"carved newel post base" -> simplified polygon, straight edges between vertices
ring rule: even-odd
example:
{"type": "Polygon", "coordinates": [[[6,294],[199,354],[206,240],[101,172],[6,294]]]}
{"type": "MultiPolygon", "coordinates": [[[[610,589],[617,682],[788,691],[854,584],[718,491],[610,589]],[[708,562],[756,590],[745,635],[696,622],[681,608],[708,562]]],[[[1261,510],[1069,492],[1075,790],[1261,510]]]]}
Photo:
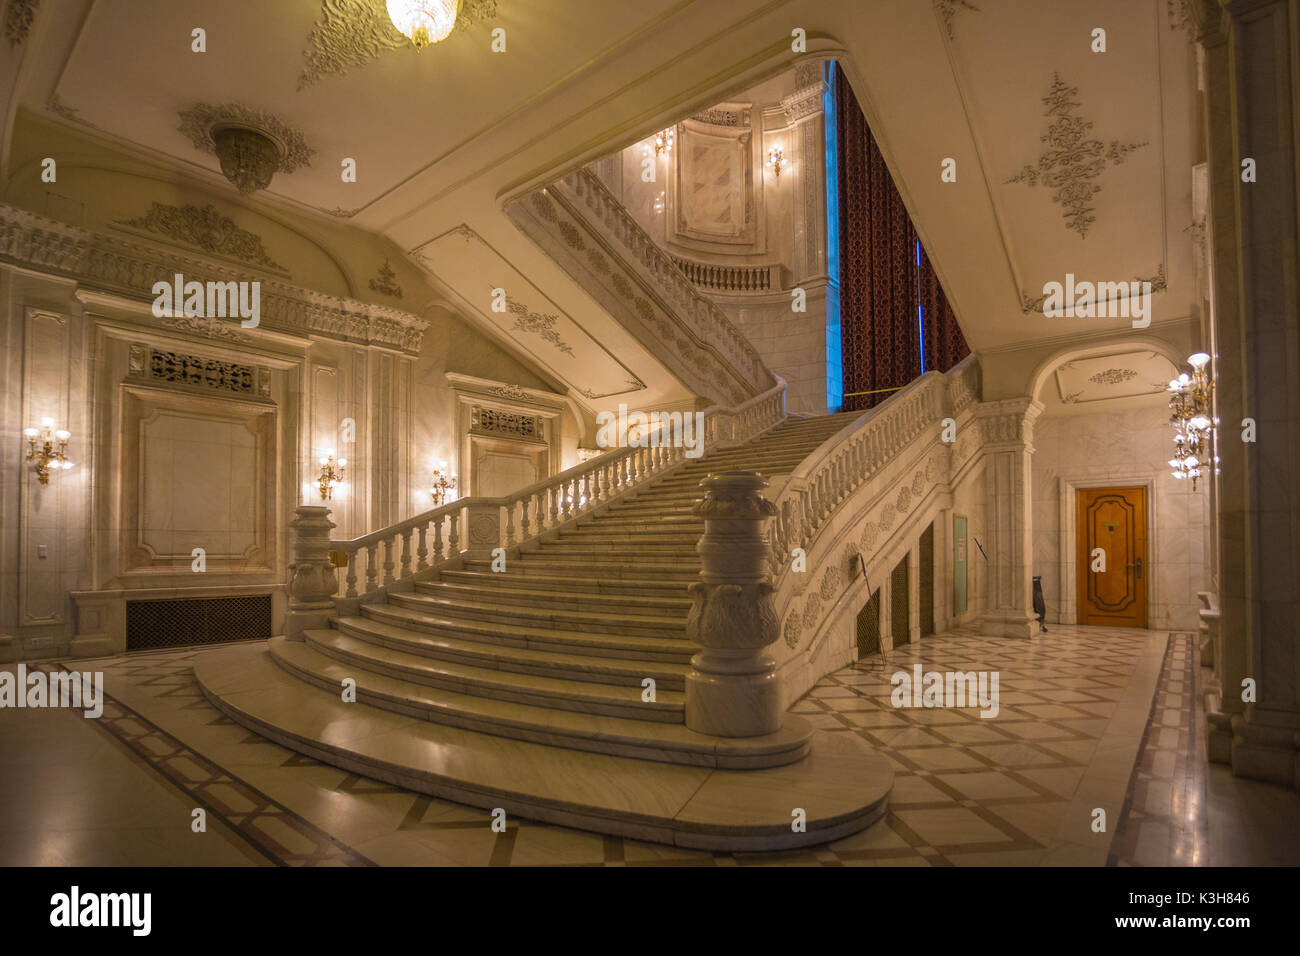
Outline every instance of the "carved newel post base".
{"type": "Polygon", "coordinates": [[[701,482],[707,496],[693,508],[695,514],[705,519],[705,532],[697,547],[702,563],[701,580],[689,586],[694,599],[687,625],[688,637],[704,648],[692,658],[692,670],[686,678],[686,727],[697,732],[724,737],[752,737],[776,732],[781,726],[780,687],[773,658],[763,650],[777,639],[778,627],[769,572],[769,547],[764,533],[765,523],[776,508],[759,493],[768,481],[756,472],[728,472],[711,475],[701,482]]]}
{"type": "Polygon", "coordinates": [[[303,631],[310,628],[326,627],[336,613],[331,597],[337,589],[337,573],[329,558],[330,531],[336,526],[328,518],[328,507],[303,505],[296,508],[296,519],[289,524],[293,532],[293,551],[294,563],[290,565],[289,602],[285,622],[285,635],[289,640],[304,641],[303,631]]]}

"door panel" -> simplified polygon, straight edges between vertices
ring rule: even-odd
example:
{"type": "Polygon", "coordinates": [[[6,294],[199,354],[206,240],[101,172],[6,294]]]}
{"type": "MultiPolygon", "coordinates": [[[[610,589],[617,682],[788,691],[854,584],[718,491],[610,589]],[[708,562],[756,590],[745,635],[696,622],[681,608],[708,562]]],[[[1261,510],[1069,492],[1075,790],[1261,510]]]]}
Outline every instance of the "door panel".
{"type": "Polygon", "coordinates": [[[1146,555],[1146,510],[1145,487],[1086,489],[1078,491],[1077,533],[1078,623],[1143,628],[1147,626],[1147,582],[1151,574],[1146,555]],[[1094,553],[1098,548],[1104,553],[1104,570],[1092,570],[1098,564],[1094,553]]]}

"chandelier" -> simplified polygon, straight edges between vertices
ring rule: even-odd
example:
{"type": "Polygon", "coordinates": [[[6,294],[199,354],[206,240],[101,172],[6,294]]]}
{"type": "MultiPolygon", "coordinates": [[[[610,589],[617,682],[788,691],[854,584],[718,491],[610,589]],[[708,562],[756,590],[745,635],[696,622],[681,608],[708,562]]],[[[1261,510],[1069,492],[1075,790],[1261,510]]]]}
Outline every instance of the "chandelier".
{"type": "Polygon", "coordinates": [[[267,187],[281,162],[282,150],[279,144],[267,134],[253,128],[234,124],[218,123],[211,128],[211,138],[223,175],[243,193],[247,194],[267,187]]]}
{"type": "Polygon", "coordinates": [[[1212,397],[1214,385],[1208,372],[1209,354],[1196,352],[1187,359],[1192,371],[1190,375],[1184,372],[1169,382],[1171,421],[1175,428],[1175,455],[1169,462],[1173,477],[1180,480],[1190,480],[1195,491],[1198,478],[1205,474],[1210,465],[1211,452],[1211,436],[1216,423],[1212,416],[1212,397]]]}
{"type": "Polygon", "coordinates": [[[670,127],[656,134],[654,145],[656,156],[671,151],[675,144],[675,128],[670,127]]]}
{"type": "Polygon", "coordinates": [[[397,30],[410,39],[417,51],[446,38],[454,28],[461,0],[386,0],[386,7],[390,19],[397,30]]]}

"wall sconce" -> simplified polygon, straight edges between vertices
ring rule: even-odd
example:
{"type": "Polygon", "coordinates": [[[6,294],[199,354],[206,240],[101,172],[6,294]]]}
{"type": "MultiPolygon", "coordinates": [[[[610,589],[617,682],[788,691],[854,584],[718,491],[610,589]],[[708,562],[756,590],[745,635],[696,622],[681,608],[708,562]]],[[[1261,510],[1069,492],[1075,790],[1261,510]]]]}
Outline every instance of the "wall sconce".
{"type": "Polygon", "coordinates": [[[786,163],[784,159],[783,150],[781,146],[777,145],[770,148],[766,167],[772,170],[775,176],[779,177],[782,169],[785,168],[786,163]]]}
{"type": "Polygon", "coordinates": [[[654,145],[656,156],[664,153],[671,152],[675,142],[675,128],[669,128],[656,134],[654,145]]]}
{"type": "Polygon", "coordinates": [[[1169,382],[1171,422],[1175,427],[1175,456],[1169,462],[1173,477],[1181,480],[1190,479],[1195,492],[1197,480],[1209,466],[1210,438],[1217,423],[1212,417],[1212,397],[1214,385],[1208,370],[1210,355],[1196,352],[1187,359],[1192,371],[1190,375],[1184,372],[1169,382]]]}
{"type": "Polygon", "coordinates": [[[439,460],[435,466],[429,493],[433,499],[434,507],[441,507],[448,499],[448,492],[455,489],[457,480],[454,475],[449,475],[446,470],[447,462],[439,460]]]}
{"type": "Polygon", "coordinates": [[[40,430],[32,426],[23,431],[28,441],[28,450],[27,459],[33,463],[40,484],[48,486],[50,469],[70,469],[73,463],[66,458],[67,444],[71,433],[63,429],[55,430],[53,418],[42,418],[40,430]],[[59,442],[57,449],[53,446],[55,441],[59,442]]]}
{"type": "Polygon", "coordinates": [[[321,472],[318,480],[320,493],[322,500],[331,500],[334,489],[342,485],[344,481],[347,458],[340,458],[336,461],[334,457],[334,450],[330,449],[325,456],[320,458],[321,472]]]}

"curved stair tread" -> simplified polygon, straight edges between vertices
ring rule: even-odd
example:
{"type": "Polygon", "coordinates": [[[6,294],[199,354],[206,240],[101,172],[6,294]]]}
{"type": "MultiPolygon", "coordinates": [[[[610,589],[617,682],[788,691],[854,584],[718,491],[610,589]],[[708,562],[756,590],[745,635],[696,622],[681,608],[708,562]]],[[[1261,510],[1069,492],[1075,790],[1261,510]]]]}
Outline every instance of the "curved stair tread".
{"type": "Polygon", "coordinates": [[[582,675],[581,679],[640,686],[641,680],[647,676],[672,689],[680,688],[691,668],[689,664],[659,660],[627,660],[615,657],[574,654],[502,644],[489,645],[413,630],[362,617],[345,617],[335,620],[335,626],[341,631],[375,643],[383,643],[416,654],[527,673],[550,672],[582,675]]]}
{"type": "Polygon", "coordinates": [[[602,624],[612,628],[629,625],[641,628],[662,628],[666,633],[681,632],[685,625],[685,617],[675,618],[671,617],[618,612],[524,606],[505,606],[470,600],[459,597],[445,597],[416,591],[390,594],[387,599],[394,605],[414,609],[426,609],[434,613],[449,609],[468,609],[475,612],[532,621],[537,620],[555,625],[567,620],[578,620],[594,624],[602,624]]]}
{"type": "Polygon", "coordinates": [[[503,638],[520,646],[553,648],[556,644],[578,648],[594,648],[625,653],[630,658],[639,653],[651,653],[659,656],[687,660],[699,650],[698,646],[682,638],[664,637],[641,637],[530,626],[524,627],[501,623],[441,617],[390,604],[361,605],[361,616],[416,628],[437,628],[469,639],[473,635],[503,638]]]}
{"type": "Polygon", "coordinates": [[[530,674],[429,657],[378,644],[332,629],[310,629],[304,632],[309,646],[343,666],[353,664],[365,670],[404,681],[424,685],[426,681],[437,681],[434,687],[497,699],[497,693],[536,699],[543,702],[538,706],[557,706],[555,700],[577,709],[582,704],[617,705],[627,713],[644,712],[646,716],[657,713],[666,718],[681,720],[684,707],[684,692],[657,689],[655,702],[642,701],[642,687],[584,681],[566,677],[530,674]]]}
{"type": "Polygon", "coordinates": [[[275,637],[266,642],[271,660],[283,671],[331,700],[338,699],[342,679],[355,679],[358,703],[420,719],[528,741],[667,762],[707,766],[775,765],[798,760],[805,752],[812,727],[802,718],[787,716],[785,726],[776,733],[754,738],[724,738],[695,733],[680,722],[657,721],[562,710],[438,689],[344,665],[322,654],[305,643],[275,637]]]}
{"type": "Polygon", "coordinates": [[[778,850],[825,843],[863,829],[883,815],[894,774],[888,762],[852,735],[814,731],[812,752],[795,763],[773,769],[735,770],[674,765],[551,747],[458,729],[402,716],[316,692],[272,663],[266,645],[249,643],[207,651],[195,658],[194,675],[208,700],[231,719],[283,745],[344,769],[441,798],[565,826],[692,848],[716,850],[778,850]],[[791,832],[791,807],[803,807],[808,815],[806,833],[791,832]]]}
{"type": "MultiPolygon", "coordinates": [[[[487,582],[482,583],[441,580],[429,582],[415,582],[416,593],[439,593],[473,595],[476,600],[514,598],[525,601],[560,602],[571,600],[575,597],[585,597],[580,592],[573,594],[557,593],[555,589],[544,590],[510,587],[489,587],[487,582]]],[[[691,598],[629,594],[618,597],[619,602],[640,611],[649,610],[675,611],[690,609],[691,598]]],[[[599,600],[603,603],[609,600],[609,595],[585,595],[590,600],[599,600]]],[[[449,573],[443,572],[444,577],[449,573]]]]}

